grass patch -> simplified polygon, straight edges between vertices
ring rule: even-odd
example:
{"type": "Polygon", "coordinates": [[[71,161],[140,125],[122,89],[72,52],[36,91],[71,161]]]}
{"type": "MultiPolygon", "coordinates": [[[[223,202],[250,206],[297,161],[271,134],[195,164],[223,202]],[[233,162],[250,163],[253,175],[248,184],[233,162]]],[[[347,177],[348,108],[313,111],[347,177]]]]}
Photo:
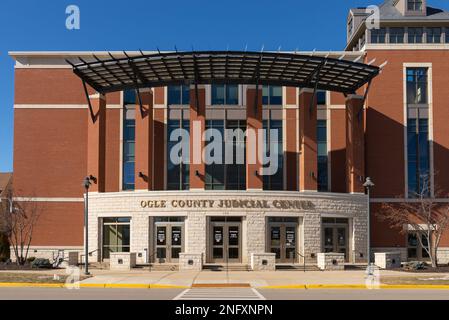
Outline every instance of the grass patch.
{"type": "MultiPolygon", "coordinates": [[[[67,279],[68,275],[57,275],[57,279],[51,274],[27,273],[3,273],[3,271],[0,275],[0,283],[48,283],[61,284],[65,283],[66,279],[67,279]]],[[[83,280],[89,277],[85,276],[81,276],[79,280],[83,280]]]]}
{"type": "Polygon", "coordinates": [[[434,274],[436,275],[426,276],[400,277],[381,277],[381,284],[398,285],[449,285],[449,275],[442,275],[434,274]]]}

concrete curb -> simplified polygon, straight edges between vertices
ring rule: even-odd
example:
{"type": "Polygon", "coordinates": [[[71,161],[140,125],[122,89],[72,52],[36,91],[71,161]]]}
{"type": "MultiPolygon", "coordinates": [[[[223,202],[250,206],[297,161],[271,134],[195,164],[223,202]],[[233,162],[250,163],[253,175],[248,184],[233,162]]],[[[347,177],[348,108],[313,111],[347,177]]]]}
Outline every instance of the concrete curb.
{"type": "MultiPolygon", "coordinates": [[[[256,289],[266,289],[270,290],[283,289],[312,290],[323,289],[350,289],[357,290],[384,289],[421,290],[449,290],[449,285],[387,285],[383,284],[378,287],[369,288],[365,285],[361,284],[294,284],[290,285],[283,285],[263,286],[253,287],[256,289]]],[[[201,286],[188,286],[174,285],[152,284],[137,284],[87,283],[81,283],[78,287],[83,288],[120,289],[188,289],[201,286]]],[[[76,285],[57,284],[53,283],[0,283],[0,288],[72,288],[76,285]]],[[[218,283],[216,284],[208,284],[207,287],[221,288],[228,287],[218,283]]]]}
{"type": "Polygon", "coordinates": [[[305,290],[312,289],[349,289],[364,290],[387,289],[399,289],[418,290],[416,289],[425,290],[449,290],[449,285],[387,285],[383,284],[377,287],[374,286],[370,288],[365,285],[359,284],[298,284],[296,285],[288,285],[270,286],[266,286],[256,287],[256,289],[301,289],[305,290]]]}
{"type": "MultiPolygon", "coordinates": [[[[189,286],[172,285],[150,284],[118,284],[82,283],[78,285],[81,288],[95,288],[126,289],[189,289],[189,286]]],[[[0,288],[34,288],[72,288],[77,286],[75,285],[58,284],[48,283],[0,283],[0,288]]]]}

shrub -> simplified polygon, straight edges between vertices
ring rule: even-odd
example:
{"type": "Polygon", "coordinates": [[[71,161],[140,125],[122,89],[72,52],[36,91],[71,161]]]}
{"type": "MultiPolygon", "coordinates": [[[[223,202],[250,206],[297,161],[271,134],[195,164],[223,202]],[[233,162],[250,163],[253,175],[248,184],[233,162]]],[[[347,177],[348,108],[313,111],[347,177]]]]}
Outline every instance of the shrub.
{"type": "Polygon", "coordinates": [[[52,268],[52,264],[50,263],[49,259],[36,258],[31,264],[32,267],[35,268],[48,268],[48,269],[52,268]]]}
{"type": "Polygon", "coordinates": [[[28,257],[27,260],[28,263],[31,263],[35,260],[37,259],[34,257],[28,257]]]}

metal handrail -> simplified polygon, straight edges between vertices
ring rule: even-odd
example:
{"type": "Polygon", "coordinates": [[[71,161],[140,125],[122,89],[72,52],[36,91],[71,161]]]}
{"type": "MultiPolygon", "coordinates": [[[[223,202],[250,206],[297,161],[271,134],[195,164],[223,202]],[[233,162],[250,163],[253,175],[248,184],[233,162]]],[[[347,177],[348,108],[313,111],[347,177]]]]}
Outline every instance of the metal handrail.
{"type": "Polygon", "coordinates": [[[157,252],[157,251],[153,252],[148,258],[149,268],[149,272],[151,272],[152,264],[153,262],[152,261],[155,256],[156,256],[157,252]]]}
{"type": "MultiPolygon", "coordinates": [[[[306,271],[306,260],[305,256],[300,253],[299,251],[295,251],[296,254],[303,258],[303,269],[305,273],[306,271]]],[[[292,258],[293,266],[295,262],[295,257],[292,258]]]]}
{"type": "MultiPolygon", "coordinates": [[[[88,252],[88,254],[89,256],[98,251],[100,251],[100,249],[96,249],[90,252],[88,252]]],[[[85,254],[81,254],[80,257],[82,262],[82,258],[85,257],[85,254]]],[[[82,268],[83,268],[82,264],[81,267],[82,268]]]]}

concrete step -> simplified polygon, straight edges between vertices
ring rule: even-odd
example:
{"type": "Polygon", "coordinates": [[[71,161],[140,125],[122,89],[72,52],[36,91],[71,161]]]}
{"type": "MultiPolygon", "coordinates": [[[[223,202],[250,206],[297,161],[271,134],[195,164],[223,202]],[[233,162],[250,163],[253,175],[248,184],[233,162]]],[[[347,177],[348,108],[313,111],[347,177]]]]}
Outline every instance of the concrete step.
{"type": "Polygon", "coordinates": [[[151,271],[179,271],[179,265],[177,264],[161,264],[155,263],[147,266],[145,267],[151,271]]]}
{"type": "Polygon", "coordinates": [[[238,264],[227,264],[229,265],[223,264],[225,265],[217,264],[207,264],[203,266],[203,270],[208,271],[241,271],[245,272],[246,271],[250,271],[250,269],[248,265],[238,264]]]}
{"type": "Polygon", "coordinates": [[[276,266],[276,270],[279,271],[320,271],[320,269],[315,265],[309,265],[291,264],[290,265],[286,264],[279,264],[277,265],[276,266]]]}
{"type": "Polygon", "coordinates": [[[366,270],[367,268],[367,264],[345,264],[344,269],[345,270],[366,270]]]}

